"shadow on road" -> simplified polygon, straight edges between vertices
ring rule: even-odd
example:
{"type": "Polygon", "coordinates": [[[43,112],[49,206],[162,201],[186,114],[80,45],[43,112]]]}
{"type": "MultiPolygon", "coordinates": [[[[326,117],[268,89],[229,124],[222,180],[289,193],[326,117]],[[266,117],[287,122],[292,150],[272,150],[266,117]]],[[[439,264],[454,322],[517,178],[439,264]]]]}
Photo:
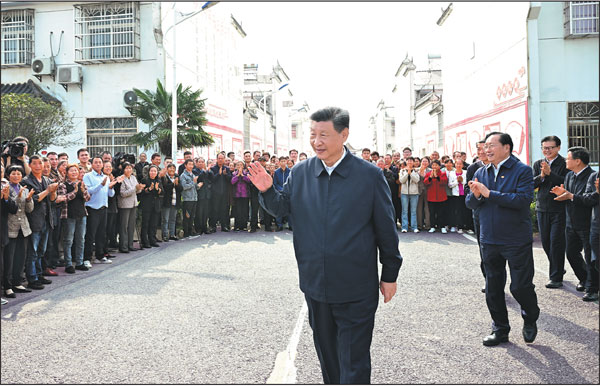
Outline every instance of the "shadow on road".
{"type": "Polygon", "coordinates": [[[592,383],[576,371],[568,362],[565,358],[550,347],[542,345],[536,345],[534,344],[527,346],[540,352],[548,363],[543,362],[518,345],[510,344],[505,347],[507,347],[507,353],[537,375],[541,379],[541,383],[566,384],[587,384],[592,383]]]}

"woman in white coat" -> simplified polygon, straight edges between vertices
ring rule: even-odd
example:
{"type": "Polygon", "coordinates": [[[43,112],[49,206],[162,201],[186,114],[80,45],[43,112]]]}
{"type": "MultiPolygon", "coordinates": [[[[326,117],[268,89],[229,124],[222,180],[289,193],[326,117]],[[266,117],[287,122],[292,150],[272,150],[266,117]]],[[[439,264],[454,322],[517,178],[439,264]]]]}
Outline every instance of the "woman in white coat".
{"type": "Polygon", "coordinates": [[[455,164],[450,158],[446,163],[446,173],[448,177],[448,186],[452,191],[451,195],[448,195],[450,214],[448,224],[451,228],[450,231],[453,232],[463,233],[463,229],[466,223],[464,214],[466,209],[465,202],[465,191],[464,187],[466,184],[466,171],[462,170],[463,160],[457,160],[456,169],[454,168],[455,164]],[[460,170],[458,165],[460,162],[460,170]]]}

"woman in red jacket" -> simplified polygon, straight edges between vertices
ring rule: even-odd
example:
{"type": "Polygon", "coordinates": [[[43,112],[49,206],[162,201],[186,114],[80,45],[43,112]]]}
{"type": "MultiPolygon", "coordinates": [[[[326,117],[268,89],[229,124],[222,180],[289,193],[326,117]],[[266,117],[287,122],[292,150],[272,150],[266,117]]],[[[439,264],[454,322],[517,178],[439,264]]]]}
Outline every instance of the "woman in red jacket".
{"type": "Polygon", "coordinates": [[[427,200],[429,205],[431,229],[430,228],[429,233],[434,233],[436,227],[441,228],[442,233],[447,233],[445,226],[445,221],[443,212],[444,204],[447,199],[446,188],[448,184],[448,179],[446,173],[440,170],[441,166],[439,160],[433,160],[431,164],[432,170],[425,175],[424,184],[429,187],[427,191],[427,200]]]}

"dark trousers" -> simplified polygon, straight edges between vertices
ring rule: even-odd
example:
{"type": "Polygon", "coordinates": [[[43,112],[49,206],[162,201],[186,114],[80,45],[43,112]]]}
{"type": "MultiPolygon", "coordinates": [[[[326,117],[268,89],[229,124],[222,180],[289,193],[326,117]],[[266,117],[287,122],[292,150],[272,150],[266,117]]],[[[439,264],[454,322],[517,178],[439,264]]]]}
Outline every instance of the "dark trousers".
{"type": "Polygon", "coordinates": [[[591,259],[592,264],[594,265],[597,271],[599,270],[600,250],[600,236],[598,228],[592,227],[590,233],[590,241],[592,254],[591,259]]]}
{"type": "Polygon", "coordinates": [[[148,202],[148,205],[144,204],[140,206],[142,206],[142,225],[140,238],[143,245],[154,244],[157,242],[156,234],[158,225],[158,220],[160,216],[160,212],[156,210],[156,206],[153,202],[148,202]]]}
{"type": "Polygon", "coordinates": [[[117,239],[117,235],[119,226],[116,224],[119,224],[118,219],[118,213],[111,213],[107,212],[107,222],[106,233],[107,237],[105,245],[105,252],[108,253],[108,248],[117,248],[118,246],[117,239]]]}
{"type": "Polygon", "coordinates": [[[119,211],[120,228],[119,235],[119,249],[122,251],[133,249],[133,242],[136,222],[137,212],[136,206],[132,208],[120,208],[119,211]]]}
{"type": "Polygon", "coordinates": [[[182,217],[183,215],[183,225],[184,237],[190,236],[192,232],[192,225],[194,217],[196,211],[196,207],[197,201],[184,201],[183,204],[182,217]]]}
{"type": "Polygon", "coordinates": [[[221,225],[221,229],[230,229],[229,204],[229,197],[227,192],[219,194],[213,192],[212,203],[212,213],[210,217],[210,224],[211,228],[216,229],[216,224],[218,220],[221,225]]]}
{"type": "Polygon", "coordinates": [[[258,227],[258,216],[260,204],[259,203],[258,194],[257,192],[253,192],[251,193],[250,202],[250,228],[255,231],[258,227]]]}
{"type": "Polygon", "coordinates": [[[263,219],[263,223],[265,227],[265,231],[271,231],[272,223],[274,219],[274,217],[269,214],[264,208],[260,208],[262,209],[263,219]]]}
{"type": "Polygon", "coordinates": [[[591,255],[590,234],[589,230],[575,230],[567,226],[565,233],[566,241],[566,256],[569,262],[580,282],[584,283],[587,292],[598,292],[598,272],[591,261],[591,255]],[[584,251],[584,260],[582,257],[581,252],[582,248],[584,251]]]}
{"type": "Polygon", "coordinates": [[[91,260],[92,253],[95,249],[95,255],[97,259],[102,259],[104,255],[104,248],[106,237],[107,208],[95,209],[88,207],[86,207],[88,214],[86,229],[84,252],[84,260],[91,260]]]}
{"type": "MultiPolygon", "coordinates": [[[[396,193],[392,192],[392,202],[394,207],[395,221],[396,223],[400,223],[401,225],[402,213],[402,209],[401,200],[398,196],[396,190],[396,193]]],[[[412,227],[415,228],[417,227],[413,224],[411,224],[412,227]]]]}
{"type": "Polygon", "coordinates": [[[474,210],[473,213],[473,217],[474,231],[476,235],[478,245],[479,249],[480,260],[481,260],[480,264],[480,268],[484,278],[486,277],[485,271],[485,267],[483,261],[483,256],[481,251],[480,234],[480,224],[478,214],[476,214],[474,210]]]}
{"type": "Polygon", "coordinates": [[[444,212],[447,208],[446,207],[447,201],[441,202],[429,202],[430,220],[431,227],[440,228],[446,225],[446,221],[445,217],[444,212]]]}
{"type": "Polygon", "coordinates": [[[24,236],[20,229],[17,238],[10,238],[9,243],[4,250],[4,267],[2,280],[2,284],[5,289],[11,288],[21,284],[21,280],[25,265],[25,258],[27,253],[28,241],[24,236]]]}
{"type": "Polygon", "coordinates": [[[46,265],[54,269],[57,265],[60,258],[59,247],[61,242],[62,222],[60,219],[61,208],[55,208],[56,212],[57,211],[56,216],[57,220],[54,228],[50,230],[48,240],[48,244],[46,252],[46,265]]]}
{"type": "Polygon", "coordinates": [[[334,304],[318,302],[305,295],[309,313],[309,322],[312,329],[315,347],[321,366],[324,383],[329,384],[370,384],[371,364],[370,349],[376,309],[378,305],[378,293],[374,296],[357,302],[334,304]]]}
{"type": "Polygon", "coordinates": [[[194,228],[197,233],[207,233],[208,227],[207,229],[208,214],[209,208],[208,203],[209,205],[209,199],[198,199],[195,210],[194,224],[194,228]]]}
{"type": "Polygon", "coordinates": [[[235,211],[235,221],[234,225],[236,229],[246,229],[248,224],[249,204],[249,198],[235,198],[235,203],[234,207],[235,211]]]}
{"type": "Polygon", "coordinates": [[[510,291],[521,307],[521,314],[525,322],[533,323],[538,319],[540,310],[537,304],[537,298],[532,280],[534,275],[534,266],[532,248],[532,243],[514,246],[510,245],[500,245],[481,243],[481,247],[486,275],[486,302],[493,321],[493,330],[509,333],[510,329],[504,291],[507,277],[506,272],[506,262],[508,262],[511,278],[510,291]]]}
{"type": "Polygon", "coordinates": [[[562,282],[563,278],[565,254],[566,245],[565,236],[566,216],[565,211],[557,212],[545,212],[537,211],[537,218],[539,231],[543,248],[549,260],[549,277],[551,281],[562,282]]]}

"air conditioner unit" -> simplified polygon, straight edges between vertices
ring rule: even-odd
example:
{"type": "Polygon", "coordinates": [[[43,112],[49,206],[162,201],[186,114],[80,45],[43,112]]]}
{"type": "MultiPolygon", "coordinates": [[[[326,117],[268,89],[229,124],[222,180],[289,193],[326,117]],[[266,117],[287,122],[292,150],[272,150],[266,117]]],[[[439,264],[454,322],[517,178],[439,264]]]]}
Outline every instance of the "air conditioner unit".
{"type": "Polygon", "coordinates": [[[82,67],[81,65],[67,65],[58,67],[58,83],[63,85],[72,84],[81,84],[83,80],[82,67]]]}
{"type": "Polygon", "coordinates": [[[123,103],[124,107],[131,107],[137,102],[138,98],[136,93],[132,90],[126,90],[124,91],[123,92],[123,103]]]}
{"type": "Polygon", "coordinates": [[[54,75],[55,71],[55,63],[53,58],[49,57],[39,57],[41,58],[36,58],[32,61],[31,68],[33,75],[39,75],[37,76],[46,75],[54,75]]]}

